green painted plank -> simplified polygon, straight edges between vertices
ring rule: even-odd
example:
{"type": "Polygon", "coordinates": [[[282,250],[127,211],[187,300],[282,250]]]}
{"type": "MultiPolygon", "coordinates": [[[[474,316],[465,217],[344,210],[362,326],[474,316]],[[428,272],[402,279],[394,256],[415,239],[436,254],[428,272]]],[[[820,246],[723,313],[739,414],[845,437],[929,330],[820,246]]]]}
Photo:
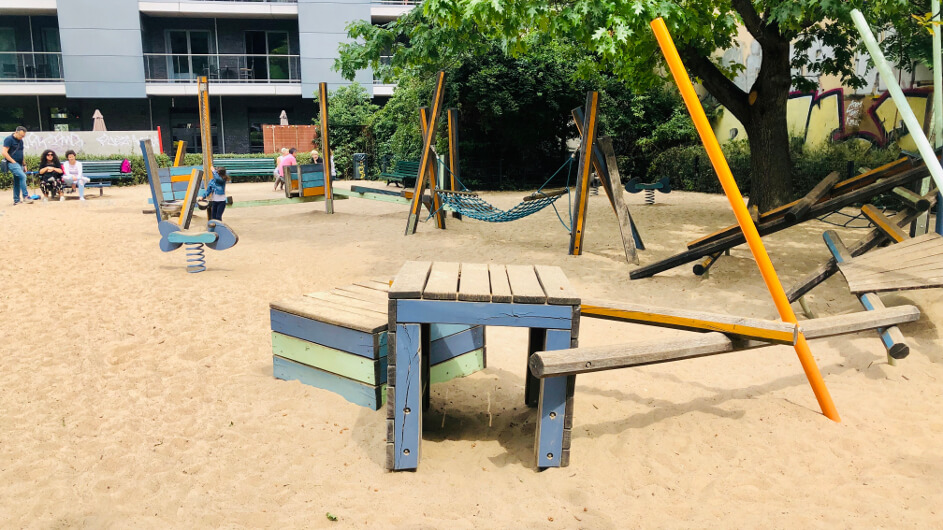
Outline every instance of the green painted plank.
{"type": "Polygon", "coordinates": [[[335,198],[339,197],[346,198],[359,198],[384,202],[409,205],[411,201],[403,197],[398,197],[384,194],[374,193],[359,193],[341,188],[334,188],[333,191],[335,198]]]}
{"type": "MultiPolygon", "coordinates": [[[[238,208],[262,206],[268,206],[284,204],[318,202],[324,201],[324,196],[316,196],[314,197],[295,197],[289,198],[267,199],[258,200],[236,201],[229,207],[232,208],[238,208]]],[[[346,199],[346,197],[340,197],[340,199],[346,199]]]]}
{"type": "Polygon", "coordinates": [[[440,383],[453,379],[467,376],[484,369],[484,349],[482,348],[451,359],[439,364],[430,367],[430,383],[440,383]]]}
{"type": "Polygon", "coordinates": [[[371,385],[375,385],[385,382],[386,376],[386,357],[376,360],[371,359],[286,335],[276,332],[272,332],[272,342],[273,354],[288,359],[351,379],[371,385]]]}

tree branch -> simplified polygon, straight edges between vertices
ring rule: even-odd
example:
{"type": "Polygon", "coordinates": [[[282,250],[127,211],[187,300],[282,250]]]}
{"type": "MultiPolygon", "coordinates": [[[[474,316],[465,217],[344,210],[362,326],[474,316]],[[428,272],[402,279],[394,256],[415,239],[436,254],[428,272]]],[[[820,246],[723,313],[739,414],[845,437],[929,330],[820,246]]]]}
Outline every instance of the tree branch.
{"type": "Polygon", "coordinates": [[[751,0],[732,0],[731,4],[735,10],[739,13],[743,21],[745,27],[748,31],[755,39],[760,40],[763,35],[763,30],[764,22],[755,9],[751,0]]]}
{"type": "Polygon", "coordinates": [[[700,79],[704,86],[720,103],[734,114],[741,122],[746,123],[749,113],[748,94],[737,86],[734,82],[727,78],[709,58],[691,48],[685,47],[679,51],[684,62],[694,75],[700,79]]]}

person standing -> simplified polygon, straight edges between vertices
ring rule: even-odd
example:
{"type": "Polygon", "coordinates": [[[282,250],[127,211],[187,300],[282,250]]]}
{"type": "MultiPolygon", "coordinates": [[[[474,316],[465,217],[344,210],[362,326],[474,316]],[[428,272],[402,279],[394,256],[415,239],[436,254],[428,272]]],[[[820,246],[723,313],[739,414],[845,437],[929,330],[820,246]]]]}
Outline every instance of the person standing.
{"type": "Polygon", "coordinates": [[[219,168],[213,170],[213,177],[207,186],[206,193],[209,202],[208,211],[208,219],[221,221],[222,215],[227,203],[227,198],[225,192],[225,188],[226,184],[230,179],[225,168],[219,168]]]}
{"type": "Polygon", "coordinates": [[[67,162],[63,166],[64,173],[63,178],[63,183],[70,186],[73,191],[77,188],[79,193],[80,201],[85,201],[84,193],[85,185],[91,180],[83,175],[82,163],[77,161],[75,151],[70,149],[66,151],[67,162]]]}
{"type": "Polygon", "coordinates": [[[280,183],[283,188],[285,184],[285,180],[282,173],[282,162],[284,157],[288,155],[288,148],[281,148],[280,153],[276,160],[276,166],[274,171],[275,183],[274,187],[274,191],[278,191],[280,183]]]}
{"type": "Polygon", "coordinates": [[[12,134],[4,139],[2,150],[2,156],[9,166],[9,170],[13,175],[13,183],[14,205],[20,204],[20,195],[22,194],[23,202],[29,204],[33,202],[29,197],[27,189],[27,185],[26,168],[24,162],[24,145],[22,140],[26,136],[27,130],[24,126],[19,126],[12,134]]]}

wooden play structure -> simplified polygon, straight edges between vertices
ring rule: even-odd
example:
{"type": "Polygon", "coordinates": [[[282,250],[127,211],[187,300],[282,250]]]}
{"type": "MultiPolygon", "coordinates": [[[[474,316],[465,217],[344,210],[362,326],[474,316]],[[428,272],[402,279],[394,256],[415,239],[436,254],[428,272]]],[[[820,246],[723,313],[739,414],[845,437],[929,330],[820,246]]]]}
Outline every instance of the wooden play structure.
{"type": "MultiPolygon", "coordinates": [[[[389,281],[364,281],[322,292],[316,292],[270,304],[274,377],[284,380],[297,380],[305,384],[336,393],[355,404],[378,411],[386,401],[389,352],[393,346],[388,331],[387,305],[389,281]]],[[[430,352],[428,376],[431,382],[437,383],[469,375],[484,368],[486,363],[484,326],[442,325],[429,326],[428,337],[430,352]]]]}
{"type": "MultiPolygon", "coordinates": [[[[153,148],[149,139],[145,139],[140,142],[147,177],[151,194],[151,200],[158,223],[175,216],[178,217],[178,225],[183,229],[189,228],[199,192],[203,181],[203,168],[199,166],[176,166],[169,168],[158,168],[153,148]]],[[[181,159],[179,149],[177,160],[181,159]]]]}
{"type": "MultiPolygon", "coordinates": [[[[572,156],[535,192],[510,209],[502,210],[485,201],[479,194],[469,191],[461,184],[458,148],[457,111],[449,108],[447,115],[449,154],[448,178],[443,178],[438,169],[433,148],[442,105],[444,72],[439,71],[437,78],[431,107],[421,109],[423,145],[407,221],[406,235],[415,234],[424,193],[427,188],[431,191],[431,209],[437,228],[445,229],[445,210],[450,211],[458,218],[467,217],[488,222],[509,222],[531,215],[551,205],[570,190],[569,178],[565,189],[549,191],[543,189],[560,172],[575,162],[572,156]]],[[[569,254],[582,255],[588,205],[589,184],[594,171],[600,178],[618,220],[627,261],[638,264],[637,249],[645,248],[621,195],[621,182],[610,140],[598,135],[598,110],[599,96],[597,92],[588,92],[585,108],[574,109],[573,115],[582,139],[576,179],[574,204],[568,229],[570,233],[569,254]]]]}

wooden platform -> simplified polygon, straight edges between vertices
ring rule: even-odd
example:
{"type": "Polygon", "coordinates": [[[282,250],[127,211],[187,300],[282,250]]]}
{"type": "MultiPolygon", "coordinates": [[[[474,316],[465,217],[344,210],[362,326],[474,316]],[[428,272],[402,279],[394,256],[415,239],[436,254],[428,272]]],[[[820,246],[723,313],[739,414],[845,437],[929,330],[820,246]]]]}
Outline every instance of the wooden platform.
{"type": "Polygon", "coordinates": [[[928,233],[869,253],[840,264],[839,268],[846,279],[852,293],[856,294],[943,287],[943,236],[933,233],[928,233]]]}

